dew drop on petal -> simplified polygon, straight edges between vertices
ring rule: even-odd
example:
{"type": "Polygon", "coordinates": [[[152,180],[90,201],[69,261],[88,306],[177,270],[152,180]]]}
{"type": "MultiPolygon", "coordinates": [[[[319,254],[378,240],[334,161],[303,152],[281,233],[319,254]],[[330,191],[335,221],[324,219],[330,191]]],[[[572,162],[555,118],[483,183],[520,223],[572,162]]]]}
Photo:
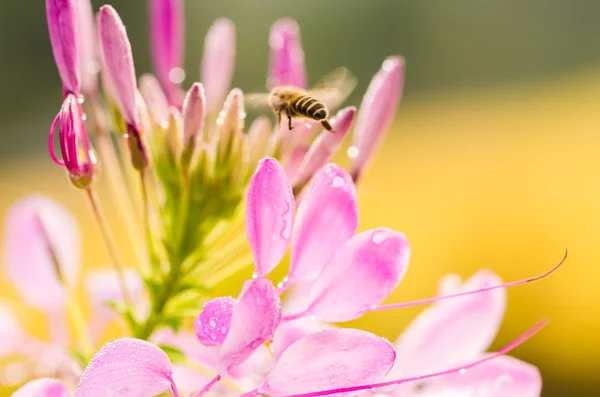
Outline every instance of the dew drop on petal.
{"type": "Polygon", "coordinates": [[[330,380],[330,383],[335,383],[337,379],[334,377],[332,377],[328,380],[330,380]]]}
{"type": "Polygon", "coordinates": [[[315,315],[311,315],[310,318],[311,321],[316,321],[317,317],[315,315]]]}
{"type": "Polygon", "coordinates": [[[338,176],[335,176],[332,182],[332,186],[335,188],[339,188],[344,186],[344,180],[342,177],[338,176]]]}
{"type": "Polygon", "coordinates": [[[375,388],[377,387],[371,387],[370,391],[374,393],[375,393],[377,389],[375,388]]]}
{"type": "Polygon", "coordinates": [[[257,272],[253,272],[251,277],[253,278],[251,279],[256,279],[258,278],[258,274],[257,272]]]}
{"type": "Polygon", "coordinates": [[[461,368],[459,372],[461,372],[459,373],[463,375],[466,374],[467,370],[465,368],[462,368],[462,370],[461,368]]]}
{"type": "Polygon", "coordinates": [[[347,149],[347,153],[348,157],[352,159],[358,157],[359,151],[359,149],[355,146],[351,146],[347,149]]]}
{"type": "Polygon", "coordinates": [[[394,61],[390,59],[386,60],[385,60],[382,66],[382,69],[386,71],[387,71],[391,70],[394,65],[394,61]]]}

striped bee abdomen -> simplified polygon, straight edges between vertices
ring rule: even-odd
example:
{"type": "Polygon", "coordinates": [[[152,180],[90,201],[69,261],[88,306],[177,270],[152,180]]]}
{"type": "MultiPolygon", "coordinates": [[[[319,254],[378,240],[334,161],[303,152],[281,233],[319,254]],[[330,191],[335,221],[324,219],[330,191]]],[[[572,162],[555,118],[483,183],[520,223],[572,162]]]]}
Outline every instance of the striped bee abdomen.
{"type": "Polygon", "coordinates": [[[325,105],[321,102],[316,99],[309,96],[304,95],[300,95],[292,100],[290,104],[290,110],[294,115],[307,117],[316,120],[325,120],[328,116],[328,111],[325,105]]]}

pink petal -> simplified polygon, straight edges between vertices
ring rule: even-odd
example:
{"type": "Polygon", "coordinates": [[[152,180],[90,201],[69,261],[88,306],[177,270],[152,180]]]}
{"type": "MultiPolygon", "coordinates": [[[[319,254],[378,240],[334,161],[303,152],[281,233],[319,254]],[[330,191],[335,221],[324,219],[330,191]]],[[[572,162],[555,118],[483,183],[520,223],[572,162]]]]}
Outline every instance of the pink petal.
{"type": "Polygon", "coordinates": [[[282,259],[287,250],[291,236],[295,207],[293,194],[286,174],[279,162],[271,158],[265,158],[259,162],[256,172],[250,182],[247,194],[246,217],[246,231],[254,256],[258,276],[262,277],[271,272],[282,259]]]}
{"type": "MultiPolygon", "coordinates": [[[[116,303],[120,303],[124,301],[120,280],[116,271],[112,270],[92,270],[87,272],[85,281],[86,291],[90,298],[92,303],[92,311],[91,318],[89,325],[93,340],[98,340],[102,334],[109,322],[117,318],[115,311],[106,304],[111,302],[116,303]]],[[[128,293],[134,303],[137,303],[143,290],[143,283],[139,273],[132,269],[125,269],[125,284],[127,285],[128,293]]]]}
{"type": "Polygon", "coordinates": [[[299,28],[297,23],[291,19],[280,19],[272,26],[270,34],[269,42],[271,50],[269,75],[267,84],[270,90],[275,86],[286,85],[290,85],[302,88],[306,88],[306,73],[304,61],[304,53],[301,45],[299,28]]]}
{"type": "MultiPolygon", "coordinates": [[[[173,98],[172,91],[177,91],[180,81],[174,80],[173,72],[181,68],[183,59],[184,37],[184,31],[183,4],[182,0],[150,0],[151,54],[155,72],[165,92],[170,99],[173,98]]],[[[177,106],[175,102],[170,105],[177,106]]]]}
{"type": "Polygon", "coordinates": [[[152,74],[145,74],[141,76],[139,83],[139,90],[148,108],[151,117],[155,125],[161,128],[166,128],[167,126],[169,115],[169,105],[164,93],[157,79],[152,74]]]}
{"type": "Polygon", "coordinates": [[[293,181],[293,186],[302,186],[322,167],[330,160],[340,147],[344,138],[352,125],[356,111],[356,107],[349,107],[340,111],[332,122],[332,126],[335,132],[323,131],[319,137],[315,140],[306,154],[297,174],[293,181]]]}
{"type": "Polygon", "coordinates": [[[201,68],[201,81],[204,86],[207,103],[207,107],[209,111],[215,111],[221,107],[231,85],[235,63],[235,27],[232,21],[225,19],[217,19],[210,28],[206,36],[201,68]]]}
{"type": "Polygon", "coordinates": [[[396,287],[406,271],[409,259],[409,246],[408,242],[403,234],[386,228],[380,228],[363,232],[355,236],[339,249],[335,256],[329,261],[316,281],[312,291],[308,311],[325,321],[335,322],[352,320],[361,316],[363,312],[371,306],[380,304],[396,287]]]}
{"type": "Polygon", "coordinates": [[[0,359],[19,350],[20,343],[22,343],[25,334],[19,324],[17,319],[8,307],[1,305],[0,306],[0,359]]]}
{"type": "MultiPolygon", "coordinates": [[[[444,369],[463,361],[470,360],[478,356],[488,348],[493,340],[501,324],[506,308],[506,289],[497,289],[468,296],[439,302],[427,309],[412,322],[402,334],[396,343],[398,358],[396,366],[404,375],[416,375],[423,372],[433,372],[444,369]]],[[[479,271],[467,281],[460,291],[465,291],[503,283],[498,276],[489,271],[479,271]]]]}
{"type": "Polygon", "coordinates": [[[184,125],[183,141],[185,146],[192,145],[199,139],[204,123],[206,111],[206,101],[202,84],[198,83],[194,83],[188,92],[184,100],[182,112],[184,125]]]}
{"type": "Polygon", "coordinates": [[[266,341],[271,338],[281,320],[281,303],[272,284],[268,279],[259,279],[247,281],[244,285],[242,292],[232,314],[230,330],[221,348],[220,369],[228,372],[241,364],[266,341]]]}
{"type": "Polygon", "coordinates": [[[185,354],[186,358],[216,369],[218,364],[219,356],[219,346],[206,346],[198,342],[196,335],[194,333],[186,331],[180,331],[175,334],[171,328],[164,328],[155,332],[151,339],[152,343],[170,346],[179,349],[185,354]]]}
{"type": "Polygon", "coordinates": [[[358,211],[355,187],[350,176],[340,167],[334,164],[328,164],[315,175],[306,191],[298,208],[292,236],[292,245],[289,278],[290,282],[298,280],[306,281],[313,280],[319,275],[323,267],[327,263],[346,241],[350,239],[356,231],[358,224],[358,211]]]}
{"type": "Polygon", "coordinates": [[[61,277],[70,284],[74,284],[77,278],[80,266],[80,255],[79,232],[75,219],[61,204],[42,196],[30,196],[17,201],[9,210],[6,216],[4,250],[4,268],[6,276],[14,286],[23,300],[30,305],[46,311],[53,311],[64,306],[66,298],[66,289],[59,279],[54,257],[59,264],[61,277]]]}
{"type": "Polygon", "coordinates": [[[390,57],[384,62],[382,68],[373,78],[361,104],[354,132],[353,146],[357,152],[353,157],[351,163],[351,173],[356,181],[361,170],[370,159],[387,131],[394,117],[403,89],[405,64],[403,57],[390,57]]]}
{"type": "Polygon", "coordinates": [[[98,16],[98,24],[101,46],[102,57],[112,94],[126,123],[134,127],[139,130],[136,111],[136,79],[131,46],[127,34],[126,29],[117,13],[111,5],[105,5],[100,8],[98,16]]]}
{"type": "Polygon", "coordinates": [[[12,394],[12,397],[70,397],[67,389],[60,380],[48,378],[41,378],[28,382],[12,394]]]}
{"type": "Polygon", "coordinates": [[[271,143],[272,133],[272,128],[271,123],[267,117],[262,116],[255,119],[250,126],[248,133],[248,144],[250,149],[251,163],[252,165],[257,164],[260,159],[272,153],[271,143]]]}
{"type": "MultiPolygon", "coordinates": [[[[347,387],[375,382],[381,379],[388,373],[394,362],[395,354],[392,345],[387,341],[375,335],[362,330],[350,329],[336,329],[311,334],[293,344],[282,354],[275,367],[269,374],[262,385],[258,387],[259,392],[274,397],[290,395],[307,392],[331,389],[337,387],[347,387]]],[[[356,393],[340,393],[333,396],[358,394],[356,393]]]]}
{"type": "Polygon", "coordinates": [[[218,129],[218,155],[222,161],[226,161],[231,154],[231,151],[234,146],[232,142],[241,132],[244,125],[243,121],[245,116],[243,92],[235,87],[229,94],[226,99],[222,110],[217,121],[218,129]]]}
{"type": "Polygon", "coordinates": [[[334,329],[333,325],[313,319],[306,318],[303,318],[292,321],[281,323],[276,332],[273,338],[273,342],[271,345],[275,360],[279,360],[279,358],[287,348],[297,341],[311,334],[325,330],[334,329]]]}
{"type": "MultiPolygon", "coordinates": [[[[194,396],[193,392],[200,390],[204,385],[211,381],[213,377],[201,372],[183,364],[174,364],[172,369],[174,382],[177,386],[179,391],[185,396],[186,391],[190,396],[194,396]]],[[[215,391],[216,387],[210,390],[215,391]]]]}
{"type": "Polygon", "coordinates": [[[82,91],[85,96],[91,96],[96,95],[98,91],[97,82],[100,65],[97,58],[97,33],[92,6],[90,0],[76,0],[76,4],[78,19],[78,26],[80,50],[79,65],[81,76],[81,87],[82,91]]]}
{"type": "Polygon", "coordinates": [[[470,369],[465,373],[457,373],[441,377],[433,381],[431,385],[426,385],[427,396],[473,396],[502,397],[506,396],[515,397],[540,397],[542,387],[542,380],[538,369],[532,365],[508,356],[501,356],[470,369]]]}
{"type": "Polygon", "coordinates": [[[64,87],[67,92],[79,95],[80,91],[79,51],[79,35],[77,21],[77,13],[75,0],[46,0],[46,7],[48,26],[52,48],[56,64],[64,87]]]}
{"type": "Polygon", "coordinates": [[[75,392],[75,397],[104,397],[108,395],[118,395],[122,397],[151,397],[169,390],[177,397],[178,392],[173,382],[171,364],[166,354],[158,347],[148,342],[137,339],[123,338],[107,344],[95,354],[82,376],[75,392]]]}
{"type": "Polygon", "coordinates": [[[462,282],[462,278],[457,274],[451,273],[442,277],[442,278],[438,284],[438,295],[440,296],[449,295],[461,292],[462,282]]]}
{"type": "Polygon", "coordinates": [[[232,312],[237,302],[233,297],[219,297],[211,300],[204,304],[202,311],[194,322],[194,329],[200,343],[207,346],[222,345],[230,329],[232,312]]]}

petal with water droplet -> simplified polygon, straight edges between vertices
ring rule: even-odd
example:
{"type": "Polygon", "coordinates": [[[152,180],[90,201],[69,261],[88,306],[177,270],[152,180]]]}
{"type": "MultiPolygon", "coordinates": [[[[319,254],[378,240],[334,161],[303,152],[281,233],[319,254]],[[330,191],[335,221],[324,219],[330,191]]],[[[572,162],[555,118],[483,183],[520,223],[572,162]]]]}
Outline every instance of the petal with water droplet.
{"type": "MultiPolygon", "coordinates": [[[[275,366],[258,389],[259,392],[275,397],[332,389],[339,387],[348,387],[373,383],[382,379],[389,371],[393,364],[395,357],[394,349],[390,343],[375,335],[365,331],[353,329],[335,329],[310,334],[291,345],[281,356],[275,366]]],[[[352,393],[330,394],[337,397],[361,393],[359,391],[352,393]]]]}
{"type": "Polygon", "coordinates": [[[79,231],[74,218],[61,204],[42,196],[30,196],[20,200],[11,207],[6,216],[4,250],[4,269],[7,277],[15,287],[21,297],[27,304],[46,311],[53,311],[65,306],[66,290],[60,279],[72,284],[76,281],[80,266],[80,258],[79,231]]]}
{"type": "Polygon", "coordinates": [[[293,231],[289,278],[290,282],[298,280],[306,281],[313,280],[318,276],[326,263],[331,259],[338,249],[352,237],[356,231],[358,224],[358,210],[355,187],[350,176],[340,167],[334,164],[328,164],[315,175],[302,198],[298,209],[293,231]]]}
{"type": "Polygon", "coordinates": [[[160,348],[148,342],[131,338],[121,338],[107,344],[99,351],[93,357],[81,378],[75,392],[75,397],[104,397],[108,395],[117,395],[124,397],[155,396],[171,389],[176,397],[178,393],[172,378],[172,372],[170,360],[160,348]]]}
{"type": "Polygon", "coordinates": [[[305,317],[296,320],[283,322],[278,328],[273,338],[272,349],[275,360],[278,360],[285,350],[294,343],[304,337],[313,333],[335,328],[334,325],[305,317]]]}
{"type": "Polygon", "coordinates": [[[220,368],[223,373],[242,363],[267,340],[271,338],[281,320],[281,303],[270,280],[258,278],[260,279],[247,281],[244,285],[238,301],[233,310],[230,330],[221,348],[220,368]]]}
{"type": "Polygon", "coordinates": [[[380,304],[396,287],[407,270],[409,259],[409,243],[403,234],[386,228],[380,228],[363,232],[355,236],[344,244],[326,265],[315,283],[310,297],[309,312],[325,321],[337,322],[350,320],[360,317],[369,306],[380,304]]]}
{"type": "Polygon", "coordinates": [[[204,345],[209,346],[221,345],[224,341],[229,331],[230,327],[233,310],[237,301],[231,297],[219,297],[209,301],[203,305],[203,309],[194,322],[194,329],[199,341],[204,345]]]}
{"type": "Polygon", "coordinates": [[[68,391],[64,384],[60,380],[48,378],[41,378],[28,382],[12,394],[12,397],[69,397],[68,391]]]}
{"type": "Polygon", "coordinates": [[[254,256],[258,276],[264,276],[270,273],[277,265],[286,253],[291,237],[291,232],[293,224],[295,206],[294,199],[287,175],[279,162],[271,158],[266,158],[260,161],[256,172],[250,182],[247,195],[246,216],[246,231],[254,256]]]}
{"type": "MultiPolygon", "coordinates": [[[[447,368],[463,361],[472,359],[478,356],[488,348],[495,337],[501,324],[506,308],[506,292],[503,288],[439,302],[422,312],[405,330],[397,340],[396,345],[398,356],[396,367],[404,376],[417,375],[423,372],[433,372],[447,368]]],[[[502,280],[492,272],[484,270],[477,273],[467,280],[459,292],[482,288],[487,286],[501,284],[502,280]]]]}

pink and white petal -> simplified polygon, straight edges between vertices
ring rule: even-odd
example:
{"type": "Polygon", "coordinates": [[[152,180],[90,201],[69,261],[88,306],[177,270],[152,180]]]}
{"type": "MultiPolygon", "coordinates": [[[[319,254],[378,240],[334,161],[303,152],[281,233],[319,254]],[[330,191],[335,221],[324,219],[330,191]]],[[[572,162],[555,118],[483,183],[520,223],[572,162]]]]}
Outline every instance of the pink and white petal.
{"type": "MultiPolygon", "coordinates": [[[[337,387],[348,387],[373,383],[382,379],[392,367],[395,357],[394,349],[389,342],[375,335],[362,330],[350,329],[336,329],[311,334],[293,344],[283,353],[275,366],[258,390],[261,393],[276,397],[331,389],[337,387]]],[[[361,393],[359,391],[352,393],[338,393],[331,396],[346,396],[361,393]]]]}
{"type": "Polygon", "coordinates": [[[305,312],[308,308],[310,295],[315,281],[307,282],[296,281],[288,291],[282,306],[282,311],[284,315],[289,315],[295,313],[305,312]]]}
{"type": "Polygon", "coordinates": [[[408,241],[402,233],[385,228],[381,228],[362,232],[345,243],[325,266],[322,273],[317,279],[312,290],[308,312],[325,321],[338,322],[351,320],[360,317],[369,306],[380,304],[396,287],[406,272],[408,265],[410,251],[408,241]]]}
{"type": "Polygon", "coordinates": [[[17,319],[9,308],[3,305],[0,305],[0,358],[16,352],[20,351],[19,347],[23,341],[26,335],[22,329],[17,319]]]}
{"type": "Polygon", "coordinates": [[[230,327],[233,310],[237,302],[233,297],[219,297],[211,300],[204,304],[203,309],[194,322],[194,329],[199,342],[206,346],[222,345],[229,331],[230,327]]]}
{"type": "Polygon", "coordinates": [[[463,280],[458,274],[450,273],[451,274],[444,275],[441,279],[438,284],[438,295],[441,296],[459,293],[462,286],[463,280]]]}
{"type": "Polygon", "coordinates": [[[275,22],[270,31],[269,43],[271,48],[269,73],[267,85],[271,90],[274,86],[290,85],[302,88],[306,88],[306,73],[304,59],[304,53],[301,44],[299,28],[297,22],[291,19],[284,18],[275,22]]]}
{"type": "Polygon", "coordinates": [[[28,382],[12,394],[12,397],[69,397],[68,391],[65,385],[60,380],[48,378],[41,378],[28,382]]]}
{"type": "Polygon", "coordinates": [[[540,397],[542,388],[542,380],[539,370],[532,365],[508,356],[501,356],[467,370],[464,374],[458,373],[441,377],[433,380],[432,384],[426,386],[424,394],[418,396],[461,396],[492,397],[540,397]]]}
{"type": "Polygon", "coordinates": [[[169,390],[177,397],[178,392],[173,381],[171,364],[166,354],[158,347],[148,342],[131,338],[123,338],[109,343],[94,355],[80,380],[75,392],[75,397],[104,397],[108,395],[118,395],[122,397],[152,397],[169,390]]]}
{"type": "MultiPolygon", "coordinates": [[[[87,293],[92,303],[92,312],[89,327],[93,340],[98,340],[108,323],[117,317],[113,309],[106,304],[112,302],[119,303],[124,301],[121,285],[118,273],[114,270],[110,269],[104,269],[102,270],[92,270],[87,273],[85,283],[87,293]]],[[[143,289],[143,282],[139,274],[133,269],[128,268],[124,269],[125,283],[127,287],[129,296],[132,298],[134,304],[138,303],[143,289]]]]}
{"type": "Polygon", "coordinates": [[[285,350],[294,343],[308,335],[326,330],[335,329],[334,325],[305,317],[296,320],[284,322],[279,326],[273,338],[273,341],[271,345],[275,360],[278,360],[285,350]]]}
{"type": "Polygon", "coordinates": [[[243,290],[233,311],[229,332],[221,348],[220,371],[223,375],[241,364],[266,341],[271,338],[281,320],[281,302],[270,280],[260,279],[251,280],[244,283],[243,290]]]}
{"type": "Polygon", "coordinates": [[[355,186],[349,174],[342,168],[334,164],[328,164],[316,173],[306,191],[298,208],[292,235],[292,248],[291,252],[289,282],[315,280],[321,272],[324,266],[333,256],[356,232],[358,224],[358,210],[355,186]]]}
{"type": "Polygon", "coordinates": [[[151,339],[152,343],[169,346],[173,347],[182,351],[188,359],[205,365],[216,370],[218,364],[220,347],[218,346],[206,346],[199,343],[195,334],[187,331],[180,331],[176,334],[171,328],[164,328],[155,332],[151,339]]]}
{"type": "MultiPolygon", "coordinates": [[[[407,328],[400,336],[395,344],[398,355],[396,367],[405,376],[417,375],[424,372],[433,372],[447,368],[463,361],[470,360],[478,356],[487,349],[495,337],[500,326],[506,309],[506,292],[503,288],[477,294],[439,302],[422,312],[407,328]]],[[[466,291],[503,283],[493,272],[484,270],[477,273],[465,282],[461,290],[466,291]]]]}
{"type": "Polygon", "coordinates": [[[263,344],[248,357],[249,358],[237,367],[232,368],[229,374],[232,378],[236,379],[236,384],[238,380],[243,380],[244,387],[248,386],[250,390],[258,387],[272,368],[274,364],[274,360],[266,346],[263,344]]]}
{"type": "Polygon", "coordinates": [[[272,158],[265,158],[259,162],[256,172],[251,179],[247,193],[246,216],[246,232],[254,255],[257,275],[263,277],[270,273],[282,259],[287,251],[290,240],[294,217],[295,205],[291,187],[285,171],[279,162],[272,158]]]}
{"type": "Polygon", "coordinates": [[[229,91],[233,74],[235,63],[235,26],[231,20],[222,18],[215,21],[211,26],[205,38],[204,52],[201,65],[201,81],[204,87],[206,96],[207,110],[212,112],[216,111],[221,107],[226,96],[229,91]]]}
{"type": "Polygon", "coordinates": [[[74,217],[63,206],[51,199],[41,196],[30,196],[17,201],[9,210],[6,216],[4,247],[4,268],[6,276],[16,288],[20,296],[27,304],[46,311],[52,311],[64,306],[66,297],[66,289],[59,279],[55,263],[58,262],[62,279],[71,284],[76,281],[80,266],[80,244],[79,231],[74,217]]]}

